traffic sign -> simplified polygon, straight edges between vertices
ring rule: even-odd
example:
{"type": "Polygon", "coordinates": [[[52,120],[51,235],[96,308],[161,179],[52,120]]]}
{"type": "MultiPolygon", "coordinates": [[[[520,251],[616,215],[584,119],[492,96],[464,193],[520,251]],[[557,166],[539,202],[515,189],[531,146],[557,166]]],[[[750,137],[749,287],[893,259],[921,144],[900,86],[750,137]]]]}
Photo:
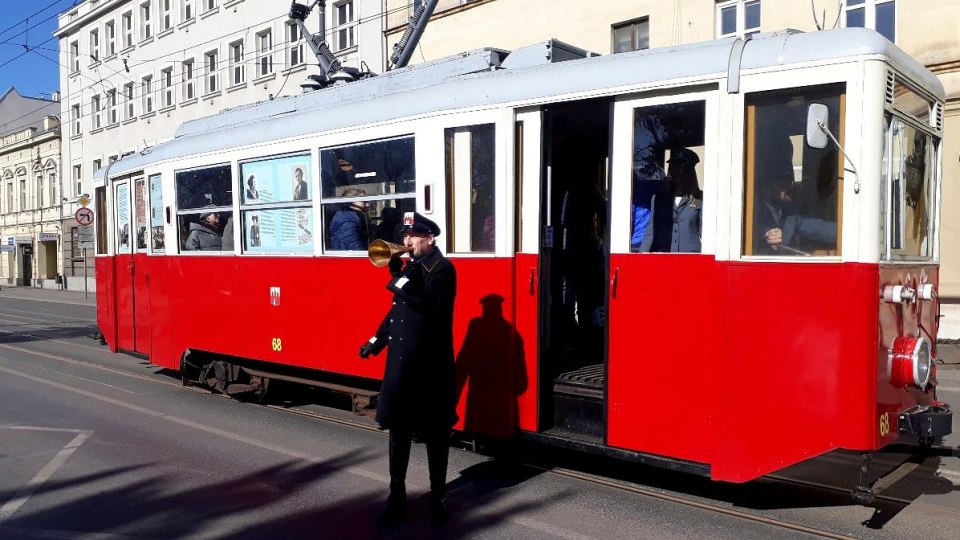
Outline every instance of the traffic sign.
{"type": "Polygon", "coordinates": [[[79,225],[91,225],[94,220],[94,214],[92,210],[86,207],[82,207],[75,212],[75,218],[79,225]]]}
{"type": "Polygon", "coordinates": [[[92,225],[81,225],[78,229],[78,246],[82,249],[94,249],[94,231],[92,225]]]}

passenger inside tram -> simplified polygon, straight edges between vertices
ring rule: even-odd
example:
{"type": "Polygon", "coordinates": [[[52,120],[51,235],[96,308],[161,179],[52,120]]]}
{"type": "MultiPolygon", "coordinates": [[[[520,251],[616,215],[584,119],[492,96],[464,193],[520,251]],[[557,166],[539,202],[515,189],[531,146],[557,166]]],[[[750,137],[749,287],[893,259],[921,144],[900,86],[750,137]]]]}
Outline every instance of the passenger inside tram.
{"type": "Polygon", "coordinates": [[[703,192],[698,182],[696,167],[700,160],[696,152],[683,147],[671,151],[671,156],[667,161],[669,165],[669,182],[672,186],[673,192],[673,224],[671,234],[670,252],[700,253],[701,249],[702,225],[703,192]]]}

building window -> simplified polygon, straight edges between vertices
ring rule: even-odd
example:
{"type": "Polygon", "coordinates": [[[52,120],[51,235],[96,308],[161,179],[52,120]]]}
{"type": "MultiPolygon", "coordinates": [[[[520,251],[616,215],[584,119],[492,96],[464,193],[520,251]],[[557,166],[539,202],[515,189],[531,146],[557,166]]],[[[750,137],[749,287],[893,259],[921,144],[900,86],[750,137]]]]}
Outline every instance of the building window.
{"type": "Polygon", "coordinates": [[[109,125],[113,125],[118,123],[117,102],[116,89],[112,89],[107,92],[106,98],[107,100],[107,113],[109,125]]]}
{"type": "Polygon", "coordinates": [[[214,11],[217,7],[217,0],[201,0],[203,1],[203,5],[205,9],[205,12],[214,11]]]}
{"type": "Polygon", "coordinates": [[[152,75],[148,75],[142,78],[141,88],[142,106],[142,114],[148,114],[153,112],[153,98],[152,75]]]}
{"type": "Polygon", "coordinates": [[[173,97],[173,87],[172,76],[173,67],[161,70],[161,97],[162,107],[165,108],[173,106],[174,102],[173,97]]]}
{"type": "Polygon", "coordinates": [[[184,101],[191,100],[195,98],[194,81],[194,63],[193,59],[182,62],[182,71],[183,97],[184,101]]]}
{"type": "Polygon", "coordinates": [[[172,12],[172,0],[161,0],[162,14],[161,31],[165,31],[170,29],[173,25],[172,12]]]}
{"type": "Polygon", "coordinates": [[[305,60],[304,55],[304,43],[301,38],[301,32],[296,24],[287,23],[287,35],[288,39],[287,52],[288,56],[287,61],[290,68],[304,64],[305,60]]]}
{"type": "Polygon", "coordinates": [[[612,29],[613,47],[613,53],[618,53],[631,51],[649,49],[649,21],[646,17],[642,19],[614,25],[612,29]]]}
{"type": "Polygon", "coordinates": [[[100,129],[102,127],[101,122],[101,99],[99,95],[94,95],[91,99],[91,129],[94,130],[100,129]]]}
{"type": "Polygon", "coordinates": [[[36,195],[35,208],[39,209],[43,207],[43,180],[44,178],[42,172],[35,175],[36,184],[36,195]]]}
{"type": "Polygon", "coordinates": [[[75,136],[79,136],[81,133],[81,124],[80,105],[76,104],[71,107],[72,132],[71,135],[75,136]]]}
{"type": "Polygon", "coordinates": [[[82,192],[82,165],[77,165],[73,166],[73,176],[75,184],[74,187],[74,196],[79,196],[82,192]]]}
{"type": "Polygon", "coordinates": [[[116,42],[115,21],[108,21],[105,25],[106,51],[107,56],[113,56],[116,52],[116,42]]]}
{"type": "Polygon", "coordinates": [[[267,30],[256,35],[257,45],[257,77],[262,77],[273,73],[272,36],[271,30],[267,30]]]}
{"type": "Polygon", "coordinates": [[[97,29],[95,29],[90,31],[90,59],[91,63],[96,62],[100,60],[100,48],[99,33],[97,29]]]}
{"type": "Polygon", "coordinates": [[[193,0],[183,0],[183,20],[186,21],[192,20],[194,17],[193,4],[193,0]]]}
{"type": "Polygon", "coordinates": [[[244,49],[243,40],[230,44],[230,48],[231,86],[239,85],[245,82],[245,69],[243,57],[244,49]]]}
{"type": "Polygon", "coordinates": [[[335,26],[334,30],[335,42],[334,50],[343,50],[355,46],[355,27],[354,4],[352,0],[348,0],[340,3],[335,6],[335,26]]]}
{"type": "Polygon", "coordinates": [[[124,119],[129,120],[135,117],[135,106],[134,87],[134,83],[128,83],[124,85],[123,93],[124,91],[124,110],[125,112],[124,119]]]}
{"type": "Polygon", "coordinates": [[[71,69],[71,73],[78,73],[80,68],[79,55],[79,41],[74,41],[70,43],[70,48],[69,61],[71,69]]]}
{"type": "Polygon", "coordinates": [[[892,42],[895,42],[896,34],[896,4],[895,0],[846,0],[844,7],[845,27],[862,27],[875,30],[892,42]]]}
{"type": "Polygon", "coordinates": [[[217,65],[218,65],[218,51],[216,50],[205,53],[205,66],[206,70],[205,75],[205,93],[209,94],[215,92],[219,89],[217,65]]]}
{"type": "Polygon", "coordinates": [[[13,183],[12,181],[7,183],[7,212],[14,212],[13,183]]]}
{"type": "Polygon", "coordinates": [[[717,37],[729,37],[733,36],[744,37],[760,32],[761,22],[761,0],[729,0],[728,1],[718,2],[716,14],[717,20],[717,37]]]}
{"type": "Polygon", "coordinates": [[[133,46],[133,17],[132,12],[128,11],[122,15],[123,44],[123,48],[128,48],[133,46]]]}
{"type": "Polygon", "coordinates": [[[20,191],[20,206],[19,210],[23,211],[27,210],[27,182],[25,178],[21,178],[19,181],[20,191]]]}
{"type": "Polygon", "coordinates": [[[140,37],[142,41],[152,38],[151,1],[141,3],[140,8],[140,29],[141,33],[140,37]]]}
{"type": "Polygon", "coordinates": [[[56,173],[51,171],[48,175],[49,203],[51,206],[56,204],[57,199],[56,190],[56,173]]]}

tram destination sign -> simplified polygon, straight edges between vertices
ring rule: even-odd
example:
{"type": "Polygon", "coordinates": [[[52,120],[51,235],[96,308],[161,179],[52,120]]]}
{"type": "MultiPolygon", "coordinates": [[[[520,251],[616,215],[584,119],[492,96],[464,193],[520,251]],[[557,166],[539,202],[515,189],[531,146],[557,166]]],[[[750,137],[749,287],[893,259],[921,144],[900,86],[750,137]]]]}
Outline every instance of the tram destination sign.
{"type": "Polygon", "coordinates": [[[92,225],[94,218],[94,214],[92,210],[86,207],[82,207],[75,212],[75,218],[79,225],[83,226],[85,225],[87,226],[92,225]]]}

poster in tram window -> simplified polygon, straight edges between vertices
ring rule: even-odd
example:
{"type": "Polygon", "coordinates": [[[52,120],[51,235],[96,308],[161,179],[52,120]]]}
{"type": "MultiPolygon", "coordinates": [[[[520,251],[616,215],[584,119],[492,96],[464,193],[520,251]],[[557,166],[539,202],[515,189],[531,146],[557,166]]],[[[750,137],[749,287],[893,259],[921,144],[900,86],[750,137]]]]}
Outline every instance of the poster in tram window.
{"type": "Polygon", "coordinates": [[[300,155],[245,163],[241,165],[243,204],[249,205],[296,201],[306,201],[312,198],[311,162],[309,155],[300,155]]]}
{"type": "Polygon", "coordinates": [[[165,248],[165,243],[163,223],[163,204],[160,175],[153,175],[149,177],[150,203],[150,228],[151,248],[154,253],[163,253],[165,248]]]}
{"type": "Polygon", "coordinates": [[[116,231],[117,253],[130,253],[131,249],[130,232],[130,202],[129,185],[126,183],[116,185],[116,231]]]}
{"type": "Polygon", "coordinates": [[[135,230],[136,248],[137,252],[145,252],[147,248],[147,225],[146,202],[146,182],[144,178],[137,178],[134,183],[135,223],[136,223],[135,230]]]}
{"type": "Polygon", "coordinates": [[[246,251],[251,252],[278,252],[313,253],[313,236],[312,209],[308,207],[293,208],[266,209],[254,211],[248,211],[244,213],[244,235],[246,239],[246,251]]]}

